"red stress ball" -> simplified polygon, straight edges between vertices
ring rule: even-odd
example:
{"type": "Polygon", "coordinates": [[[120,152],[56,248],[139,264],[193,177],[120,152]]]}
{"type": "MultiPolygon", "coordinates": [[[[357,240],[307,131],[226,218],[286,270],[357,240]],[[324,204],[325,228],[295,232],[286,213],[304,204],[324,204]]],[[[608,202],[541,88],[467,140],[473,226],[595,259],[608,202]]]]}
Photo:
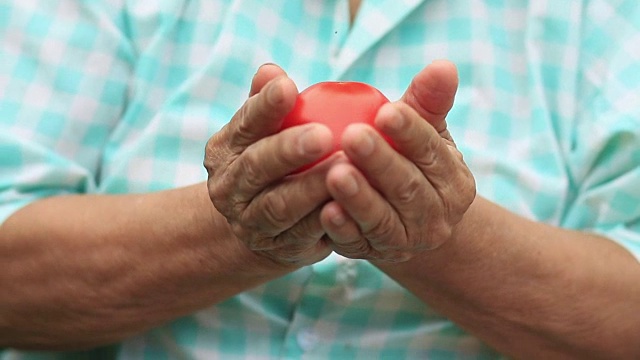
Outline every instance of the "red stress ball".
{"type": "MultiPolygon", "coordinates": [[[[326,125],[331,131],[335,141],[332,153],[341,150],[340,140],[343,132],[349,124],[358,123],[365,123],[373,126],[374,121],[380,107],[389,101],[381,92],[374,87],[360,82],[322,82],[313,85],[303,91],[298,96],[294,108],[284,119],[281,130],[294,126],[310,123],[320,123],[326,125]]],[[[325,158],[304,166],[296,170],[295,173],[301,172],[312,167],[325,158]]],[[[386,140],[391,143],[390,139],[383,135],[386,140]]]]}

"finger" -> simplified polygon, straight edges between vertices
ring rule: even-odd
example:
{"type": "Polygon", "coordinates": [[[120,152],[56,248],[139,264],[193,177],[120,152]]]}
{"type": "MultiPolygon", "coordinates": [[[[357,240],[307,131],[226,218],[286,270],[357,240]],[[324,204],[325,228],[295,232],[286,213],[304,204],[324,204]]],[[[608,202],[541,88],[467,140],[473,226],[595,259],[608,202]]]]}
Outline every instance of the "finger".
{"type": "Polygon", "coordinates": [[[402,97],[401,100],[411,107],[424,119],[428,122],[444,137],[452,140],[450,135],[447,130],[446,116],[453,106],[455,96],[458,86],[458,77],[457,70],[454,64],[445,60],[439,60],[430,64],[414,77],[409,87],[402,97]]]}
{"type": "Polygon", "coordinates": [[[245,150],[248,146],[265,137],[273,134],[279,131],[284,116],[292,110],[295,103],[298,91],[292,80],[285,76],[280,76],[271,80],[262,88],[260,92],[248,99],[224,129],[228,134],[229,147],[233,153],[239,154],[245,150]]]}
{"type": "Polygon", "coordinates": [[[349,258],[363,258],[378,257],[378,253],[371,246],[367,240],[361,233],[357,223],[352,219],[349,216],[336,201],[332,201],[324,205],[320,214],[320,220],[324,230],[330,241],[329,245],[339,254],[349,258]]]}
{"type": "MultiPolygon", "coordinates": [[[[264,200],[265,194],[270,192],[288,174],[303,165],[324,156],[333,148],[331,132],[324,125],[310,124],[287,129],[281,133],[264,139],[251,146],[225,167],[216,171],[213,177],[214,181],[209,181],[209,189],[212,199],[219,199],[213,203],[219,211],[234,221],[238,221],[240,226],[251,225],[253,230],[265,232],[274,235],[286,229],[311,209],[317,206],[313,196],[307,196],[307,192],[316,195],[323,195],[315,188],[324,189],[324,180],[320,181],[316,187],[313,181],[304,179],[319,177],[323,180],[327,165],[314,167],[308,171],[308,177],[301,174],[284,179],[280,186],[294,186],[288,194],[272,193],[264,200]],[[261,193],[261,202],[266,202],[269,212],[266,219],[260,201],[253,201],[261,193]],[[310,181],[308,189],[304,187],[301,191],[295,191],[297,183],[310,181]],[[282,203],[287,203],[286,210],[292,210],[296,216],[291,216],[289,211],[280,212],[282,203]],[[255,204],[249,214],[244,214],[251,203],[255,204]],[[312,204],[304,203],[311,200],[312,204]],[[302,202],[299,206],[298,201],[302,202]]],[[[327,161],[331,161],[331,156],[327,161]]]]}
{"type": "MultiPolygon", "coordinates": [[[[326,172],[335,164],[346,160],[337,156],[333,156],[304,173],[288,177],[253,196],[248,195],[244,198],[235,201],[237,209],[234,211],[240,215],[239,224],[252,233],[247,235],[258,240],[271,238],[279,236],[295,227],[298,222],[326,202],[330,197],[325,185],[326,172]]],[[[268,243],[255,246],[264,247],[272,247],[277,245],[268,243]]],[[[247,194],[247,189],[235,191],[240,194],[247,194]]],[[[239,183],[244,183],[242,177],[239,183]]]]}
{"type": "MultiPolygon", "coordinates": [[[[204,164],[210,177],[216,177],[225,172],[228,165],[249,146],[255,142],[278,131],[283,118],[294,106],[297,95],[297,89],[294,83],[284,75],[271,80],[263,87],[259,93],[248,99],[225,126],[208,140],[205,153],[204,164]]],[[[264,80],[268,76],[256,75],[264,80]]],[[[259,70],[259,74],[264,73],[259,70]]]]}
{"type": "MultiPolygon", "coordinates": [[[[332,197],[357,225],[362,235],[368,241],[370,246],[377,251],[383,251],[391,247],[402,246],[406,239],[404,227],[393,207],[370,185],[365,177],[352,165],[348,163],[342,163],[332,167],[326,176],[327,187],[332,197]]],[[[340,239],[344,237],[337,237],[334,241],[337,247],[354,248],[353,241],[353,234],[345,234],[343,243],[340,239]]],[[[371,253],[367,256],[373,256],[380,255],[371,253]]],[[[329,230],[336,230],[330,226],[329,230]]]]}
{"type": "MultiPolygon", "coordinates": [[[[439,195],[433,184],[411,160],[404,156],[400,156],[371,126],[358,124],[349,126],[343,134],[343,148],[350,160],[366,178],[369,183],[374,188],[384,197],[397,214],[408,235],[416,239],[422,235],[416,233],[417,229],[422,229],[425,217],[439,215],[434,212],[441,210],[439,195]]],[[[430,136],[436,138],[439,143],[444,142],[431,126],[425,122],[416,113],[414,121],[430,130],[430,136]]],[[[400,152],[404,150],[405,143],[401,142],[395,145],[400,152]]],[[[412,133],[413,137],[420,139],[425,139],[420,133],[412,133]]],[[[434,177],[447,176],[449,169],[438,174],[434,177]]],[[[387,116],[387,111],[381,109],[379,116],[387,116]]],[[[392,115],[399,115],[392,111],[392,115]]],[[[394,109],[390,104],[389,108],[394,109]]]]}
{"type": "Polygon", "coordinates": [[[270,81],[278,77],[282,76],[286,76],[285,71],[277,65],[271,63],[267,63],[260,66],[253,78],[250,90],[249,97],[253,96],[259,93],[264,86],[270,81]]]}
{"type": "MultiPolygon", "coordinates": [[[[459,184],[456,179],[460,171],[465,171],[466,167],[456,155],[458,150],[447,144],[430,124],[426,123],[416,111],[405,104],[399,102],[387,105],[381,108],[375,121],[375,126],[393,140],[397,150],[416,166],[436,191],[443,192],[447,189],[454,191],[459,184]]],[[[374,160],[374,155],[380,158],[379,162],[389,167],[395,166],[393,160],[395,156],[392,151],[387,150],[385,144],[381,140],[371,136],[374,146],[379,151],[372,155],[364,154],[361,149],[356,148],[357,143],[348,148],[353,149],[353,155],[363,168],[372,169],[371,171],[382,171],[380,164],[375,164],[378,159],[374,160]]],[[[387,170],[391,173],[400,169],[395,168],[387,170]]],[[[406,185],[407,190],[415,185],[406,185]]]]}
{"type": "MultiPolygon", "coordinates": [[[[387,196],[401,214],[402,219],[410,224],[412,220],[420,222],[420,216],[433,218],[444,217],[450,223],[459,221],[461,216],[475,199],[476,192],[475,181],[471,172],[464,162],[461,153],[450,143],[441,138],[429,124],[423,121],[421,117],[407,105],[400,102],[383,107],[375,121],[376,126],[394,141],[396,149],[419,170],[420,176],[415,177],[405,173],[404,185],[394,185],[391,175],[387,177],[386,184],[378,185],[384,188],[398,189],[397,197],[387,196]],[[413,211],[412,198],[417,198],[423,203],[424,215],[417,214],[413,211]]],[[[377,166],[371,157],[376,156],[383,165],[386,161],[389,174],[403,174],[401,169],[393,166],[400,163],[387,160],[394,158],[394,154],[382,140],[378,139],[375,144],[381,150],[367,159],[366,155],[356,158],[355,150],[352,161],[362,167],[373,167],[377,166]]],[[[448,230],[444,228],[429,229],[434,233],[446,234],[448,230]]],[[[411,235],[422,237],[427,234],[419,233],[411,235]]],[[[407,228],[414,228],[408,224],[407,228]]],[[[432,246],[438,245],[432,242],[432,246]]]]}
{"type": "Polygon", "coordinates": [[[331,132],[326,126],[318,124],[307,124],[302,126],[289,128],[276,135],[265,138],[249,147],[228,167],[224,176],[235,183],[229,185],[234,187],[238,202],[248,202],[272,183],[284,177],[300,167],[327,155],[333,147],[333,137],[331,132]]]}
{"type": "Polygon", "coordinates": [[[325,232],[319,220],[320,211],[319,207],[299,221],[292,227],[279,235],[272,240],[274,245],[277,250],[273,251],[282,259],[286,259],[287,262],[300,265],[305,265],[317,262],[329,255],[332,251],[326,240],[325,232]]]}
{"type": "Polygon", "coordinates": [[[295,247],[306,248],[320,240],[325,234],[325,232],[320,222],[320,212],[321,206],[318,206],[312,211],[300,219],[292,226],[285,231],[275,236],[274,241],[276,247],[295,247]]]}

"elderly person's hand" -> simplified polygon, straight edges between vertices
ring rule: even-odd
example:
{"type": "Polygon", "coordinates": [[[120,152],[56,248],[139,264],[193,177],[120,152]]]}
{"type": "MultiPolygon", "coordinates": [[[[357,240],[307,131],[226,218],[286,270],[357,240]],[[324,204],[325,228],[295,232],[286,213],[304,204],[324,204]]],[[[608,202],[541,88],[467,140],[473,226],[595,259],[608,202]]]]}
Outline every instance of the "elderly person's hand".
{"type": "Polygon", "coordinates": [[[322,208],[321,218],[324,228],[330,238],[334,251],[347,257],[381,261],[405,261],[420,251],[435,248],[447,241],[475,197],[475,181],[447,130],[445,116],[451,108],[457,87],[457,71],[451,63],[440,61],[430,65],[417,75],[401,100],[381,107],[374,125],[393,140],[397,150],[388,145],[373,127],[361,124],[351,125],[343,134],[342,147],[350,161],[333,166],[327,176],[327,186],[333,199],[322,208]]]}
{"type": "Polygon", "coordinates": [[[259,69],[252,82],[250,97],[228,124],[209,140],[206,148],[205,165],[208,172],[208,186],[210,197],[216,209],[226,217],[234,234],[252,250],[281,264],[301,266],[317,262],[330,254],[331,250],[326,241],[325,233],[319,221],[320,208],[331,199],[325,184],[326,173],[332,164],[342,160],[335,155],[309,171],[291,176],[287,176],[301,166],[318,159],[331,151],[333,139],[329,129],[321,125],[313,124],[295,127],[279,132],[283,117],[293,108],[298,91],[295,85],[280,68],[274,65],[265,65],[259,69]]]}

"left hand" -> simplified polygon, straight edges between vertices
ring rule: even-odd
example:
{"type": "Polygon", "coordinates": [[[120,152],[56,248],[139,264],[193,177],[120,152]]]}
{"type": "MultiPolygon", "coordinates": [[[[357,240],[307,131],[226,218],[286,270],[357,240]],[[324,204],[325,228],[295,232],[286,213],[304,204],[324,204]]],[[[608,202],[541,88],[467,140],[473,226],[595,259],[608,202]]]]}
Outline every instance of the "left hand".
{"type": "Polygon", "coordinates": [[[475,181],[447,130],[445,118],[452,106],[457,86],[457,71],[451,63],[440,61],[430,65],[417,75],[400,101],[383,106],[376,117],[375,127],[395,141],[396,149],[392,148],[371,126],[360,124],[350,125],[342,136],[342,148],[350,162],[336,164],[327,175],[327,187],[333,199],[324,206],[321,212],[321,221],[335,252],[350,258],[360,258],[375,261],[407,261],[420,251],[437,248],[451,237],[453,231],[475,198],[475,181]]]}

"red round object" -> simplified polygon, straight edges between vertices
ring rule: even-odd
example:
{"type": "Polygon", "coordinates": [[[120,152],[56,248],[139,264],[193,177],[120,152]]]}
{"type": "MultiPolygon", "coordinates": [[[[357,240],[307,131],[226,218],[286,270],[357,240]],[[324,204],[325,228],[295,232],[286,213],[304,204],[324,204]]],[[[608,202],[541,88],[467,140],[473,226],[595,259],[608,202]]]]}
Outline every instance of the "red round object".
{"type": "MultiPolygon", "coordinates": [[[[310,123],[320,123],[325,125],[332,131],[335,143],[332,153],[341,149],[340,142],[343,132],[349,124],[362,123],[372,125],[380,107],[389,101],[381,92],[374,87],[360,82],[322,82],[313,85],[303,91],[298,96],[294,108],[284,119],[281,130],[295,126],[310,123]]],[[[319,160],[295,171],[301,172],[315,165],[319,160]]],[[[391,143],[390,139],[383,135],[386,140],[391,143]]]]}

